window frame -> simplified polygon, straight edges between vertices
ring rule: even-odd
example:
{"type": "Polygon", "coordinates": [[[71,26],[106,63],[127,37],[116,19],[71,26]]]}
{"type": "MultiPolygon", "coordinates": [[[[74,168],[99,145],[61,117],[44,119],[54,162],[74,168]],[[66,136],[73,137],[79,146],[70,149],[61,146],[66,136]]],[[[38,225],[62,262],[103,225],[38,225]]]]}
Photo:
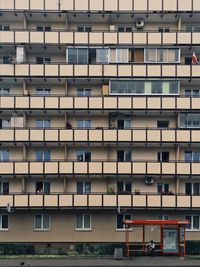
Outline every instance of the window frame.
{"type": "Polygon", "coordinates": [[[83,214],[76,214],[75,217],[75,230],[78,231],[91,231],[92,229],[92,218],[91,214],[85,213],[81,213],[83,214]],[[90,226],[89,228],[85,228],[85,216],[89,216],[90,220],[90,226]],[[82,216],[82,220],[81,223],[82,227],[81,228],[77,227],[77,216],[82,216]]]}
{"type": "Polygon", "coordinates": [[[186,214],[185,219],[190,221],[192,223],[190,225],[186,225],[186,231],[196,231],[194,232],[200,231],[200,216],[198,215],[187,215],[186,214]],[[199,228],[195,228],[193,227],[194,225],[194,217],[198,217],[199,219],[199,228]],[[186,218],[189,217],[190,217],[190,219],[186,218]]]}
{"type": "Polygon", "coordinates": [[[50,231],[51,229],[50,215],[46,214],[35,214],[34,217],[34,231],[50,231]],[[42,220],[41,221],[41,228],[37,228],[35,227],[36,225],[36,216],[41,216],[42,220]],[[44,216],[48,216],[48,222],[49,226],[48,228],[44,228],[44,216]]]}
{"type": "Polygon", "coordinates": [[[0,231],[8,231],[9,229],[9,218],[8,214],[1,214],[0,217],[0,231]],[[2,224],[3,220],[2,219],[4,215],[5,216],[7,217],[7,228],[2,228],[3,222],[2,224]]]}
{"type": "MultiPolygon", "coordinates": [[[[128,220],[132,220],[133,218],[132,214],[128,213],[124,213],[126,214],[117,214],[116,219],[116,231],[126,231],[126,228],[124,224],[123,223],[123,228],[118,228],[118,216],[123,216],[123,220],[126,220],[124,219],[128,220]],[[130,216],[130,218],[125,218],[126,216],[130,216]]],[[[129,230],[132,230],[132,227],[129,227],[129,230]]]]}

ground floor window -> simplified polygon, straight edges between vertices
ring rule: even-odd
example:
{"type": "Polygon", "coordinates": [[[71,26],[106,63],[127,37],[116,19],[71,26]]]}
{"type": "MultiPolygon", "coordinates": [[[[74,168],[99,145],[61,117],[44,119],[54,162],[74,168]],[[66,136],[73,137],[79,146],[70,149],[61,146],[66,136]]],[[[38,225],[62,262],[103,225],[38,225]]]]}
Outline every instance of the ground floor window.
{"type": "Polygon", "coordinates": [[[190,222],[190,224],[185,227],[189,230],[200,230],[200,223],[199,219],[200,217],[196,215],[189,215],[191,216],[187,216],[184,218],[190,222]]]}
{"type": "Polygon", "coordinates": [[[2,215],[4,214],[0,215],[0,230],[8,230],[8,215],[2,215]]]}
{"type": "Polygon", "coordinates": [[[50,228],[50,219],[49,215],[44,214],[42,215],[35,215],[34,220],[34,229],[37,230],[49,230],[50,228]]]}
{"type": "Polygon", "coordinates": [[[117,230],[125,229],[125,225],[123,223],[124,220],[131,220],[132,218],[131,214],[118,214],[117,217],[117,230]]]}
{"type": "Polygon", "coordinates": [[[87,214],[77,214],[75,220],[75,226],[76,230],[91,230],[91,215],[87,214]]]}

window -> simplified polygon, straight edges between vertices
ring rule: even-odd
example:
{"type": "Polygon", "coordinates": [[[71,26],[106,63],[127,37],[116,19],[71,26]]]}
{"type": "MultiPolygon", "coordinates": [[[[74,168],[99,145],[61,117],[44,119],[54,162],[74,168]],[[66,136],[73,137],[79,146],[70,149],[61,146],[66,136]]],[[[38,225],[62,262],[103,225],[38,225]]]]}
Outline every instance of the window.
{"type": "Polygon", "coordinates": [[[49,215],[35,215],[34,220],[34,230],[50,230],[50,219],[49,215]]]}
{"type": "Polygon", "coordinates": [[[158,32],[169,32],[171,30],[169,28],[165,28],[161,27],[163,28],[159,27],[158,30],[158,32]]]}
{"type": "Polygon", "coordinates": [[[158,183],[157,186],[157,192],[160,193],[168,193],[169,191],[169,184],[165,183],[158,183]]]}
{"type": "Polygon", "coordinates": [[[51,91],[51,89],[49,88],[37,88],[37,92],[36,90],[37,95],[45,96],[46,95],[50,95],[51,91]]]}
{"type": "Polygon", "coordinates": [[[146,49],[145,50],[145,62],[156,63],[180,63],[180,49],[171,48],[167,49],[159,48],[148,48],[146,49]]]}
{"type": "Polygon", "coordinates": [[[37,26],[37,31],[51,31],[51,26],[37,26]]]}
{"type": "Polygon", "coordinates": [[[131,214],[125,214],[121,215],[123,214],[118,214],[117,217],[117,230],[124,230],[125,229],[125,225],[123,223],[124,220],[131,220],[132,218],[131,214]]]}
{"type": "Polygon", "coordinates": [[[77,128],[82,129],[90,129],[91,127],[91,121],[89,120],[77,120],[77,128]]]}
{"type": "Polygon", "coordinates": [[[198,96],[199,96],[199,89],[186,89],[185,92],[185,96],[195,96],[193,97],[198,96]]]}
{"type": "Polygon", "coordinates": [[[200,114],[181,114],[180,117],[180,125],[181,127],[192,128],[200,128],[200,114]]]}
{"type": "Polygon", "coordinates": [[[51,123],[50,119],[37,119],[36,122],[36,127],[39,128],[45,129],[46,128],[50,128],[51,127],[51,123]]]}
{"type": "Polygon", "coordinates": [[[75,226],[76,230],[91,230],[91,216],[88,214],[77,214],[75,218],[75,226]]]}
{"type": "Polygon", "coordinates": [[[8,230],[8,215],[5,215],[1,214],[0,217],[0,230],[8,230]]]}
{"type": "Polygon", "coordinates": [[[110,94],[113,95],[133,95],[137,94],[144,95],[150,95],[154,94],[165,95],[174,95],[179,93],[180,81],[163,81],[153,80],[149,81],[123,80],[111,80],[109,84],[110,86],[110,94]]]}
{"type": "Polygon", "coordinates": [[[67,48],[67,63],[72,64],[88,64],[89,60],[88,62],[89,57],[88,56],[88,49],[86,48],[67,48]]]}
{"type": "Polygon", "coordinates": [[[158,220],[170,220],[170,215],[158,215],[158,220]]]}
{"type": "Polygon", "coordinates": [[[3,95],[1,96],[5,95],[9,95],[10,89],[8,88],[0,88],[0,95],[3,95]]]}
{"type": "Polygon", "coordinates": [[[36,57],[36,64],[50,64],[51,62],[51,58],[49,57],[36,57]]]}
{"type": "Polygon", "coordinates": [[[168,128],[169,126],[169,121],[157,121],[157,128],[168,128]]]}
{"type": "Polygon", "coordinates": [[[200,151],[185,151],[184,156],[185,154],[185,161],[188,162],[199,162],[200,158],[200,151]]]}
{"type": "Polygon", "coordinates": [[[80,97],[84,96],[89,97],[91,94],[91,89],[89,88],[78,88],[77,91],[77,96],[82,96],[80,97]]]}
{"type": "Polygon", "coordinates": [[[77,29],[78,32],[91,32],[92,31],[92,27],[90,26],[78,26],[77,29]]]}
{"type": "Polygon", "coordinates": [[[188,225],[186,225],[186,229],[191,230],[199,230],[200,226],[199,220],[199,216],[193,215],[191,216],[187,216],[184,218],[190,222],[190,224],[188,225]]]}
{"type": "Polygon", "coordinates": [[[50,161],[51,157],[51,155],[50,151],[36,151],[35,153],[36,157],[36,161],[50,161]]]}
{"type": "Polygon", "coordinates": [[[164,152],[166,151],[162,152],[158,152],[157,157],[158,162],[169,162],[169,152],[168,151],[164,152]]]}
{"type": "Polygon", "coordinates": [[[44,194],[42,193],[46,194],[50,194],[50,182],[46,182],[48,181],[44,182],[38,181],[36,183],[36,194],[44,194]]]}
{"type": "Polygon", "coordinates": [[[0,25],[0,31],[9,31],[10,30],[10,26],[8,25],[0,25]]]}
{"type": "Polygon", "coordinates": [[[79,161],[86,162],[90,162],[91,160],[91,152],[89,151],[77,151],[77,160],[79,161]]]}
{"type": "Polygon", "coordinates": [[[11,120],[9,119],[0,119],[0,129],[9,128],[11,127],[11,120]]]}
{"type": "Polygon", "coordinates": [[[118,26],[118,32],[132,32],[132,27],[130,26],[118,26]]]}
{"type": "Polygon", "coordinates": [[[117,128],[120,129],[130,129],[131,127],[131,120],[129,119],[123,119],[125,120],[120,119],[118,120],[117,121],[117,128]]]}
{"type": "Polygon", "coordinates": [[[77,182],[77,194],[90,194],[91,192],[91,182],[77,182]]]}
{"type": "Polygon", "coordinates": [[[200,191],[200,184],[198,183],[185,183],[185,194],[188,195],[199,195],[200,191]]]}
{"type": "Polygon", "coordinates": [[[96,63],[108,63],[108,49],[106,48],[100,48],[96,49],[96,63]]]}
{"type": "Polygon", "coordinates": [[[124,182],[119,181],[121,182],[117,182],[117,193],[120,194],[130,194],[132,191],[132,184],[131,182],[127,182],[123,181],[124,182]]]}
{"type": "Polygon", "coordinates": [[[0,182],[0,194],[3,195],[8,195],[9,193],[9,182],[0,182]]]}
{"type": "Polygon", "coordinates": [[[200,25],[186,25],[186,32],[200,32],[200,25]]]}
{"type": "Polygon", "coordinates": [[[10,54],[11,55],[1,56],[0,57],[0,63],[7,64],[11,64],[13,60],[13,56],[10,54]]]}
{"type": "Polygon", "coordinates": [[[119,150],[117,152],[117,161],[122,162],[131,162],[131,151],[119,150]]]}
{"type": "Polygon", "coordinates": [[[128,49],[116,49],[116,63],[127,63],[128,61],[128,49]]]}
{"type": "Polygon", "coordinates": [[[9,150],[0,150],[0,161],[9,161],[9,150]]]}

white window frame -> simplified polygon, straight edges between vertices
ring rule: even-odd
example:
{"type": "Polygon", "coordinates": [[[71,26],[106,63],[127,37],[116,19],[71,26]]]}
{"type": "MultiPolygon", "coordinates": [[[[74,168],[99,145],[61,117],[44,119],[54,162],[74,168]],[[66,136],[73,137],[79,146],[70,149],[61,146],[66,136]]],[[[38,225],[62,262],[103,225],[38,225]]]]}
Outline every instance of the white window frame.
{"type": "Polygon", "coordinates": [[[75,217],[75,230],[80,231],[90,231],[92,230],[91,225],[92,227],[92,221],[91,214],[87,214],[87,213],[85,214],[76,214],[75,217]],[[89,216],[90,218],[90,226],[89,228],[85,228],[84,225],[85,220],[85,216],[89,216]],[[82,217],[82,223],[81,221],[82,226],[81,228],[77,228],[77,216],[79,215],[79,216],[81,215],[82,217]]]}
{"type": "Polygon", "coordinates": [[[41,96],[47,96],[51,95],[51,88],[47,87],[37,87],[36,90],[36,95],[41,96]],[[41,93],[38,92],[38,90],[41,90],[41,93]]]}
{"type": "Polygon", "coordinates": [[[154,64],[167,63],[171,64],[176,63],[180,63],[180,48],[155,48],[149,47],[150,48],[145,48],[144,51],[144,63],[150,63],[154,64]],[[162,50],[161,49],[163,50],[167,50],[167,58],[168,60],[168,56],[169,50],[176,50],[178,49],[178,61],[170,62],[172,61],[159,61],[157,60],[158,56],[158,50],[162,50]],[[150,49],[152,49],[156,51],[156,60],[154,61],[147,61],[147,51],[150,49]]]}
{"type": "Polygon", "coordinates": [[[91,123],[92,124],[90,119],[77,119],[77,129],[91,129],[91,123]],[[78,127],[78,123],[81,122],[82,122],[83,126],[82,127],[78,127]],[[89,122],[90,126],[90,127],[86,127],[86,122],[89,122]]]}
{"type": "Polygon", "coordinates": [[[90,92],[89,96],[90,94],[91,96],[91,88],[87,87],[89,88],[86,87],[84,88],[77,88],[77,95],[78,97],[78,92],[79,90],[83,92],[82,96],[79,97],[83,97],[87,96],[86,93],[88,90],[90,92]]]}
{"type": "Polygon", "coordinates": [[[0,231],[8,231],[9,227],[9,216],[6,214],[1,214],[0,217],[0,231]],[[8,227],[6,228],[2,228],[2,218],[3,216],[7,216],[8,220],[8,227]]]}
{"type": "Polygon", "coordinates": [[[116,48],[115,51],[115,62],[118,63],[128,63],[129,49],[127,48],[116,48]],[[126,50],[126,61],[120,60],[122,59],[119,60],[118,56],[119,58],[119,51],[121,55],[120,54],[120,58],[123,57],[122,53],[123,55],[123,50],[126,50]]]}
{"type": "MultiPolygon", "coordinates": [[[[200,231],[200,216],[198,215],[194,215],[196,214],[193,215],[185,215],[189,217],[190,216],[191,218],[191,228],[189,229],[186,228],[186,231],[190,232],[191,231],[195,231],[196,232],[200,231]],[[194,216],[198,216],[199,218],[199,228],[197,229],[193,228],[193,218],[194,216]]],[[[185,218],[186,220],[186,217],[185,218]]]]}
{"type": "Polygon", "coordinates": [[[36,128],[39,129],[47,129],[51,128],[51,120],[49,119],[36,119],[35,122],[36,128]],[[40,121],[42,122],[42,127],[37,127],[37,122],[40,121]],[[48,120],[50,126],[48,127],[45,126],[45,124],[48,120]]]}
{"type": "MultiPolygon", "coordinates": [[[[87,59],[88,63],[83,63],[85,64],[89,64],[89,48],[86,46],[79,46],[75,47],[71,46],[67,46],[66,49],[66,63],[70,64],[69,63],[68,56],[68,50],[71,49],[87,49],[87,59]]],[[[70,63],[71,65],[78,64],[84,64],[82,63],[70,63]]],[[[78,53],[76,56],[76,62],[78,62],[78,53]]]]}
{"type": "Polygon", "coordinates": [[[10,25],[8,24],[1,24],[2,30],[0,30],[1,31],[10,31],[10,25]],[[5,27],[9,27],[9,30],[5,30],[5,27]]]}
{"type": "Polygon", "coordinates": [[[49,231],[51,229],[50,222],[50,216],[47,214],[38,214],[34,215],[34,231],[49,231]],[[41,216],[41,228],[37,228],[35,227],[36,225],[36,216],[41,216]],[[48,216],[49,220],[49,228],[44,228],[44,216],[48,216]]]}
{"type": "MultiPolygon", "coordinates": [[[[82,189],[83,193],[81,194],[91,194],[92,189],[91,191],[92,184],[91,181],[77,181],[77,183],[82,183],[82,189]],[[88,192],[90,193],[86,192],[86,183],[90,183],[90,192],[88,192]]],[[[77,193],[78,195],[78,192],[77,193]]]]}

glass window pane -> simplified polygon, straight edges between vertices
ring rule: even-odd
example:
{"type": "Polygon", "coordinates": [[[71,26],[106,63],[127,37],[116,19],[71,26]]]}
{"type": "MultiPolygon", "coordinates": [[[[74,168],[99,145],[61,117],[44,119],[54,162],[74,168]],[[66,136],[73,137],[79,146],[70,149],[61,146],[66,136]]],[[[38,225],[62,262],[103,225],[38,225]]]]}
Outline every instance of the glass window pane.
{"type": "Polygon", "coordinates": [[[49,225],[50,227],[49,222],[49,216],[47,215],[43,215],[43,229],[49,229],[49,225]]]}
{"type": "Polygon", "coordinates": [[[87,194],[91,193],[91,182],[85,182],[85,193],[87,194]]]}
{"type": "Polygon", "coordinates": [[[3,215],[1,216],[2,220],[2,229],[8,229],[8,215],[3,215]]]}
{"type": "Polygon", "coordinates": [[[77,194],[83,194],[83,182],[77,182],[77,194]]]}
{"type": "Polygon", "coordinates": [[[156,49],[147,49],[145,50],[146,54],[146,62],[156,62],[156,49]]]}
{"type": "Polygon", "coordinates": [[[78,49],[72,48],[68,48],[67,52],[68,58],[68,62],[69,64],[73,64],[78,62],[77,56],[78,52],[78,49]]]}
{"type": "Polygon", "coordinates": [[[90,229],[91,225],[90,227],[90,215],[84,215],[84,228],[86,229],[90,229]]]}
{"type": "Polygon", "coordinates": [[[36,215],[35,218],[35,229],[41,229],[42,227],[41,220],[42,222],[41,215],[36,215]]]}
{"type": "Polygon", "coordinates": [[[186,225],[186,229],[191,229],[191,222],[191,216],[185,216],[185,219],[189,221],[190,223],[190,224],[188,224],[186,225]]]}
{"type": "Polygon", "coordinates": [[[100,49],[96,49],[96,62],[99,63],[107,63],[108,61],[108,49],[104,48],[100,49]]]}
{"type": "Polygon", "coordinates": [[[199,216],[193,216],[193,229],[199,229],[199,216]]]}
{"type": "Polygon", "coordinates": [[[82,222],[83,218],[83,215],[76,215],[76,227],[77,229],[81,229],[83,226],[82,222]]]}
{"type": "Polygon", "coordinates": [[[123,229],[123,218],[124,220],[123,215],[119,214],[118,214],[117,217],[117,229],[123,229]]]}
{"type": "Polygon", "coordinates": [[[88,62],[88,49],[86,48],[87,49],[83,48],[79,48],[78,51],[78,56],[77,63],[80,64],[87,64],[88,62]]]}

